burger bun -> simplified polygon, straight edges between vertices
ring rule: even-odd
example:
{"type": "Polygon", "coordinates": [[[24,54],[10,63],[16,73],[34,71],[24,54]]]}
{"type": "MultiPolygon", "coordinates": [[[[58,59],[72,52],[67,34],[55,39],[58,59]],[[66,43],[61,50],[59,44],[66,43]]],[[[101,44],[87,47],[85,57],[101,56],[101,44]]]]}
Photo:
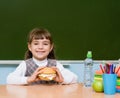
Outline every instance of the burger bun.
{"type": "Polygon", "coordinates": [[[46,68],[42,69],[42,73],[37,76],[41,79],[40,80],[48,81],[52,81],[56,76],[56,71],[54,70],[50,67],[44,67],[46,68]]]}

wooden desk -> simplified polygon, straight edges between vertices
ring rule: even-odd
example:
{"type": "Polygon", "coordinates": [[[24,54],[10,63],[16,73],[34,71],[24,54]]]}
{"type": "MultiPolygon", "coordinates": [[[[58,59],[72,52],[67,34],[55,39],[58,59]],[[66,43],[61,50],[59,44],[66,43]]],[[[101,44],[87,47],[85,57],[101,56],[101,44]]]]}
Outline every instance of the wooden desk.
{"type": "Polygon", "coordinates": [[[115,95],[106,95],[103,93],[97,93],[93,91],[91,87],[89,88],[84,87],[82,84],[73,84],[71,85],[41,85],[27,86],[23,86],[7,85],[0,85],[0,98],[120,98],[120,93],[116,93],[115,95]]]}

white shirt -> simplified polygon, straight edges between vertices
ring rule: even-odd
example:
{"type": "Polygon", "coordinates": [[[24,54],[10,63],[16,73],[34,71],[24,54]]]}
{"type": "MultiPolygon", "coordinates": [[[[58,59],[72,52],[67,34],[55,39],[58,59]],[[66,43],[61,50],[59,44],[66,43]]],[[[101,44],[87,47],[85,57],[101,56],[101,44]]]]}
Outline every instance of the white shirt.
{"type": "MultiPolygon", "coordinates": [[[[7,84],[22,84],[20,85],[24,84],[22,85],[27,84],[29,84],[27,82],[27,78],[29,78],[25,76],[26,70],[26,65],[25,61],[22,61],[19,65],[15,70],[14,72],[10,73],[7,77],[7,84]]],[[[74,74],[74,73],[67,69],[63,67],[63,65],[58,62],[57,61],[56,67],[58,68],[62,75],[64,79],[63,83],[61,84],[68,84],[77,83],[78,78],[77,75],[74,74]]],[[[46,60],[48,59],[42,60],[44,61],[39,61],[34,58],[33,59],[33,60],[37,65],[42,66],[46,66],[48,61],[46,60]]]]}

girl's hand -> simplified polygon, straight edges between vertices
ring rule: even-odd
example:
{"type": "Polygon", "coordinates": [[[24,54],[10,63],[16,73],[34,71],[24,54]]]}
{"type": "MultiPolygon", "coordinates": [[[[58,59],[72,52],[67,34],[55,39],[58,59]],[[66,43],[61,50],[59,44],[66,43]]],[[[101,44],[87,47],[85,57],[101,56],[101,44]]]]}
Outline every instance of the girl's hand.
{"type": "Polygon", "coordinates": [[[39,76],[38,75],[41,73],[42,73],[42,69],[46,67],[38,67],[30,77],[28,77],[27,82],[29,84],[33,82],[39,81],[41,79],[37,77],[39,76]]]}
{"type": "Polygon", "coordinates": [[[56,78],[55,76],[54,81],[59,82],[60,83],[64,81],[64,80],[61,73],[57,67],[53,66],[52,68],[56,71],[56,78]]]}

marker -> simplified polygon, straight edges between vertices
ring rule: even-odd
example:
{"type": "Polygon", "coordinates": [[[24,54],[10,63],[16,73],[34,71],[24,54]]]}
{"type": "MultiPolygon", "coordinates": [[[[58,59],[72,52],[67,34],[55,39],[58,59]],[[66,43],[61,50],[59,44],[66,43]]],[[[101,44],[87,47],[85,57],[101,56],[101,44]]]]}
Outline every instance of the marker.
{"type": "Polygon", "coordinates": [[[115,74],[116,66],[114,66],[114,67],[114,71],[113,71],[115,74]]]}
{"type": "Polygon", "coordinates": [[[113,64],[110,64],[112,65],[108,68],[110,68],[110,72],[108,73],[113,74],[114,73],[113,66],[113,64]]]}

